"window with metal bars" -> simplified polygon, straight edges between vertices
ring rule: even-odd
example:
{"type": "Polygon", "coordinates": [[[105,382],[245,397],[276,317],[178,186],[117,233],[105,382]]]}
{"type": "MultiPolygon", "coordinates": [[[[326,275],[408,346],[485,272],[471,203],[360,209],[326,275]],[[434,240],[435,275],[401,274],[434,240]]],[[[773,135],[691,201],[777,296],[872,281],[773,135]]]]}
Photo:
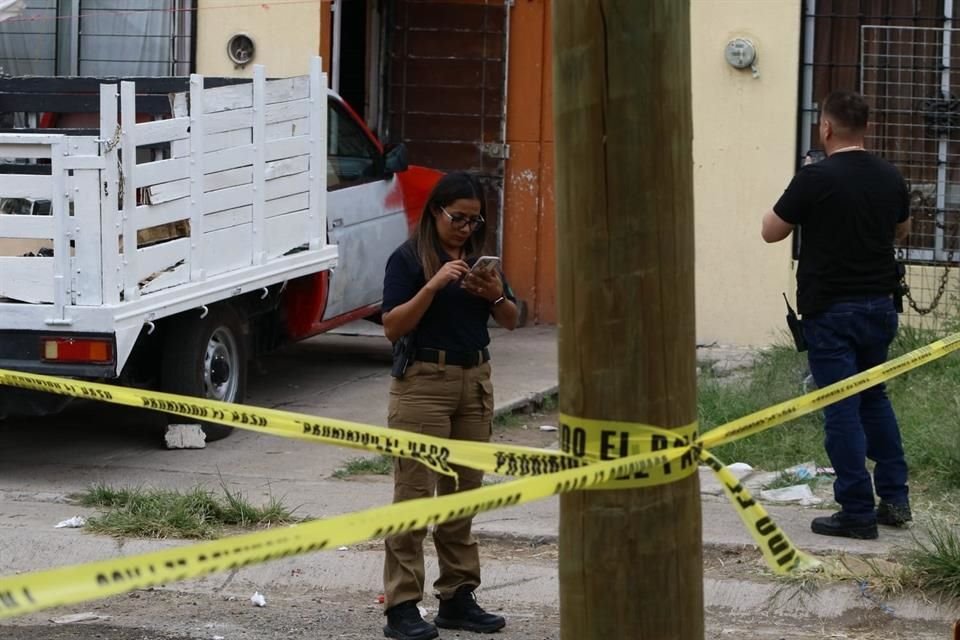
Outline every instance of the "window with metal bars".
{"type": "Polygon", "coordinates": [[[4,75],[129,76],[184,76],[193,70],[193,55],[195,0],[27,0],[24,12],[19,16],[0,24],[0,70],[4,75]]]}
{"type": "Polygon", "coordinates": [[[897,247],[898,257],[908,263],[955,265],[960,257],[960,168],[957,145],[960,140],[960,101],[953,92],[955,68],[960,64],[960,34],[953,27],[960,0],[804,0],[799,144],[801,155],[819,146],[818,129],[819,101],[832,90],[843,88],[859,90],[866,96],[872,108],[867,147],[896,165],[910,186],[913,231],[905,243],[897,247]]]}

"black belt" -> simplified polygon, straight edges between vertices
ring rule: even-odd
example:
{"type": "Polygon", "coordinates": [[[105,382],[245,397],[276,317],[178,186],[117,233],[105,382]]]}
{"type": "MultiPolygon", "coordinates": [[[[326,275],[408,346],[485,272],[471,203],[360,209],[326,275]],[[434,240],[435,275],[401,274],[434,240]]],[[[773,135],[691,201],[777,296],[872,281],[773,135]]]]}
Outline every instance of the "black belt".
{"type": "Polygon", "coordinates": [[[478,366],[490,360],[489,350],[485,348],[479,351],[447,351],[424,348],[416,349],[414,360],[423,362],[434,363],[444,363],[448,365],[459,366],[467,368],[478,366]]]}

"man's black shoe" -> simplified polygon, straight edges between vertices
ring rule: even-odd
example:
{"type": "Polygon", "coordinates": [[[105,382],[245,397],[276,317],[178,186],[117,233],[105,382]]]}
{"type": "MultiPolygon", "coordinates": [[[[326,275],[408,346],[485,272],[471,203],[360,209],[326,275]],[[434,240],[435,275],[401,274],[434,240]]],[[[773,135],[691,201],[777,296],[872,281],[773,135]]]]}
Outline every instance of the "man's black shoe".
{"type": "Polygon", "coordinates": [[[879,536],[876,521],[871,518],[856,518],[848,515],[841,511],[827,517],[819,517],[814,519],[811,524],[811,529],[814,533],[822,535],[860,539],[875,539],[879,536]]]}
{"type": "Polygon", "coordinates": [[[477,603],[472,587],[460,587],[452,598],[447,600],[440,600],[438,614],[435,619],[436,625],[441,628],[450,629],[459,629],[482,633],[493,633],[505,627],[505,619],[501,616],[488,613],[477,603]]]}
{"type": "Polygon", "coordinates": [[[912,524],[912,515],[909,503],[903,504],[894,504],[881,501],[877,509],[877,522],[880,524],[894,527],[907,528],[912,524]]]}
{"type": "Polygon", "coordinates": [[[438,637],[437,627],[423,619],[415,601],[407,601],[391,607],[386,611],[387,623],[383,630],[385,637],[401,640],[431,640],[438,637]]]}

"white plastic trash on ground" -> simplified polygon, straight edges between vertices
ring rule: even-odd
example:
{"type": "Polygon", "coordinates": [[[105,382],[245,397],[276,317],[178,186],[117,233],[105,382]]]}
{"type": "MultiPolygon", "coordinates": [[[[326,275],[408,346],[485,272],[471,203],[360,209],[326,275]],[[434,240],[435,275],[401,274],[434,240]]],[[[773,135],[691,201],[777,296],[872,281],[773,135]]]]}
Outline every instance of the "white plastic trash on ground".
{"type": "Polygon", "coordinates": [[[74,516],[55,525],[55,528],[80,528],[84,527],[86,523],[86,519],[82,516],[74,516]]]}
{"type": "Polygon", "coordinates": [[[258,607],[266,607],[266,600],[264,596],[258,592],[254,592],[256,593],[252,596],[251,596],[250,600],[252,604],[258,607]]]}
{"type": "Polygon", "coordinates": [[[74,624],[84,622],[109,620],[111,616],[97,614],[90,612],[83,612],[85,613],[69,614],[49,619],[53,624],[74,624]]]}
{"type": "Polygon", "coordinates": [[[760,498],[765,501],[785,503],[798,503],[802,506],[807,506],[821,504],[822,499],[814,495],[809,485],[803,484],[799,484],[777,489],[765,489],[760,492],[760,498]]]}
{"type": "Polygon", "coordinates": [[[753,467],[747,463],[737,462],[727,465],[727,469],[739,480],[747,476],[753,472],[753,467]]]}
{"type": "Polygon", "coordinates": [[[786,476],[795,478],[801,480],[811,479],[817,476],[817,468],[815,462],[811,461],[793,466],[783,470],[782,474],[786,476]]]}

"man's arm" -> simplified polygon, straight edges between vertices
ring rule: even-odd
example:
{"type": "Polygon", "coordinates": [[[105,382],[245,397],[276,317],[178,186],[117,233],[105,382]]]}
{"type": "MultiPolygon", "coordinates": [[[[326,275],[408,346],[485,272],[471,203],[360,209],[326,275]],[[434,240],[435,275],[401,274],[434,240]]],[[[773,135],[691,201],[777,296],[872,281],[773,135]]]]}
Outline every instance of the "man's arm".
{"type": "Polygon", "coordinates": [[[906,239],[909,235],[911,231],[911,224],[912,218],[908,218],[902,222],[896,224],[895,235],[897,241],[901,242],[906,239]]]}
{"type": "Polygon", "coordinates": [[[768,243],[778,242],[788,237],[796,226],[785,221],[772,209],[771,209],[763,215],[761,235],[764,241],[768,243]]]}

